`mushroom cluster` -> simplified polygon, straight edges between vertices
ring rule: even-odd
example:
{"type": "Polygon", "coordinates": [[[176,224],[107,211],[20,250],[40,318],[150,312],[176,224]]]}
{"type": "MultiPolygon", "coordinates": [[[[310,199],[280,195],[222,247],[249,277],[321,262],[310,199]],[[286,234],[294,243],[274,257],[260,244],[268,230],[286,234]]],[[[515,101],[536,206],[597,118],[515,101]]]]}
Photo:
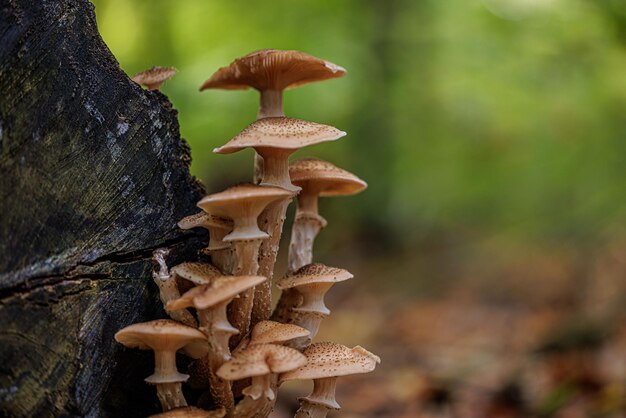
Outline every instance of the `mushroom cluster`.
{"type": "MultiPolygon", "coordinates": [[[[347,72],[337,65],[298,51],[262,50],[246,55],[214,73],[199,89],[257,89],[261,95],[258,119],[233,138],[213,151],[219,154],[229,154],[248,148],[256,150],[252,183],[236,185],[204,197],[197,204],[201,211],[183,218],[177,225],[182,229],[205,228],[209,234],[209,242],[198,254],[198,261],[188,261],[169,268],[166,261],[169,249],[156,249],[152,255],[158,267],[153,274],[165,312],[171,318],[130,325],[118,332],[114,339],[128,347],[154,351],[156,372],[145,380],[155,386],[163,411],[159,416],[252,418],[269,416],[276,400],[276,392],[282,382],[295,379],[314,380],[314,389],[310,395],[300,399],[301,405],[295,417],[325,417],[328,411],[339,409],[334,397],[337,376],[371,372],[380,359],[361,347],[350,348],[331,342],[312,343],[322,321],[330,315],[323,298],[333,285],[354,277],[348,271],[313,262],[313,244],[317,235],[328,223],[318,212],[318,197],[352,195],[365,189],[368,185],[356,176],[325,161],[309,158],[289,162],[290,157],[297,149],[342,138],[346,133],[331,126],[287,117],[283,114],[282,95],[285,89],[312,82],[341,77],[347,72]],[[275,282],[282,294],[272,313],[272,279],[287,209],[295,197],[297,204],[289,249],[287,275],[275,282]],[[200,392],[197,405],[189,406],[182,390],[182,382],[200,392]],[[177,352],[193,359],[184,374],[178,371],[176,360],[177,352]]],[[[134,76],[134,80],[153,90],[173,74],[175,70],[156,68],[134,76]]]]}

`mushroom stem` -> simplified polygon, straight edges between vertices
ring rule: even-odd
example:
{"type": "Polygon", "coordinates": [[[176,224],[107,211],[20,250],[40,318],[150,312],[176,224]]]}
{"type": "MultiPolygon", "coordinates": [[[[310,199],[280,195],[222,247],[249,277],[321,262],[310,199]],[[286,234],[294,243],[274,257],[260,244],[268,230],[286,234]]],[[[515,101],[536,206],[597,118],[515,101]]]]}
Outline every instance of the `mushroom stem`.
{"type": "Polygon", "coordinates": [[[285,199],[277,202],[271,203],[261,215],[259,222],[262,230],[271,236],[262,243],[259,252],[259,267],[258,274],[267,277],[267,281],[255,287],[254,292],[254,303],[251,320],[251,327],[263,320],[269,319],[272,312],[271,287],[274,267],[279,249],[283,226],[286,218],[287,209],[292,199],[285,199]]]}
{"type": "Polygon", "coordinates": [[[153,272],[153,279],[159,289],[159,295],[167,314],[173,319],[192,327],[197,327],[197,322],[190,312],[185,309],[177,310],[167,310],[166,306],[169,301],[180,298],[180,293],[177,286],[175,277],[169,274],[169,270],[165,261],[165,257],[169,254],[169,249],[163,248],[159,248],[153,252],[153,258],[159,265],[159,271],[153,272]]]}
{"type": "Polygon", "coordinates": [[[288,150],[283,152],[273,149],[268,152],[262,152],[265,150],[261,149],[259,151],[263,158],[264,164],[264,169],[261,181],[261,185],[277,186],[293,192],[297,192],[301,190],[301,188],[293,185],[290,180],[289,173],[289,163],[288,159],[293,150],[288,150]]]}
{"type": "Polygon", "coordinates": [[[288,345],[301,351],[309,345],[318,332],[322,321],[327,315],[313,312],[298,312],[290,322],[306,329],[311,333],[308,336],[295,339],[288,345]]]}
{"type": "Polygon", "coordinates": [[[188,406],[182,392],[181,382],[186,381],[189,376],[178,372],[176,365],[176,355],[175,351],[165,350],[154,350],[155,360],[155,373],[144,380],[148,383],[156,384],[157,394],[163,409],[165,411],[182,406],[188,406]]]}
{"type": "Polygon", "coordinates": [[[227,275],[232,274],[234,269],[234,250],[231,248],[224,248],[226,249],[212,250],[209,251],[212,263],[224,274],[227,275]]]}
{"type": "Polygon", "coordinates": [[[293,273],[301,267],[308,264],[312,263],[313,259],[313,247],[314,241],[319,232],[325,227],[327,223],[325,219],[316,213],[310,212],[301,212],[297,210],[294,223],[292,229],[291,241],[290,241],[288,261],[288,274],[293,273]]]}
{"type": "MultiPolygon", "coordinates": [[[[251,239],[253,240],[233,241],[236,263],[233,274],[236,276],[251,275],[257,275],[259,268],[258,258],[259,256],[259,249],[263,240],[259,239],[251,239]]],[[[240,331],[240,337],[231,339],[232,348],[236,346],[241,338],[247,334],[250,328],[251,313],[254,301],[254,287],[241,293],[238,298],[234,299],[230,307],[230,313],[231,323],[240,331]]]]}
{"type": "Polygon", "coordinates": [[[242,393],[246,395],[243,400],[238,403],[234,413],[235,417],[240,418],[267,417],[273,408],[276,400],[275,392],[277,385],[277,375],[273,374],[268,374],[261,376],[256,376],[251,378],[252,384],[244,389],[242,393]]]}
{"type": "Polygon", "coordinates": [[[283,106],[283,90],[261,90],[260,93],[260,105],[258,114],[257,119],[261,119],[269,117],[284,117],[283,106]]]}
{"type": "Polygon", "coordinates": [[[157,395],[160,402],[164,411],[168,411],[179,407],[183,407],[187,406],[187,403],[182,392],[182,386],[181,382],[176,382],[172,383],[163,383],[157,385],[157,395]]]}
{"type": "Polygon", "coordinates": [[[335,399],[335,393],[337,377],[328,377],[330,378],[316,379],[314,381],[314,387],[312,393],[306,397],[300,398],[299,397],[300,407],[293,418],[325,418],[330,410],[339,410],[340,408],[335,399]]]}

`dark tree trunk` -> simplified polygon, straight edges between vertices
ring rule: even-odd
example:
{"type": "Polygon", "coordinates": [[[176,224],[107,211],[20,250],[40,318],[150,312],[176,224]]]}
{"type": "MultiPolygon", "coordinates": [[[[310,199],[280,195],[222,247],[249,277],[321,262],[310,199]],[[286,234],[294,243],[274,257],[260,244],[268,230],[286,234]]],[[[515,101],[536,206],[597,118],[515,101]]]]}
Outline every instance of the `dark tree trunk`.
{"type": "Polygon", "coordinates": [[[113,341],[114,332],[126,325],[163,316],[151,275],[151,251],[164,245],[174,249],[170,262],[193,258],[203,236],[181,233],[175,225],[179,219],[196,211],[195,203],[201,196],[201,189],[189,173],[190,154],[187,145],[180,137],[176,114],[167,98],[159,92],[144,91],[126,76],[98,34],[93,8],[87,0],[0,0],[0,416],[30,417],[63,416],[144,416],[159,409],[154,390],[142,382],[152,369],[151,353],[126,350],[113,341]]]}

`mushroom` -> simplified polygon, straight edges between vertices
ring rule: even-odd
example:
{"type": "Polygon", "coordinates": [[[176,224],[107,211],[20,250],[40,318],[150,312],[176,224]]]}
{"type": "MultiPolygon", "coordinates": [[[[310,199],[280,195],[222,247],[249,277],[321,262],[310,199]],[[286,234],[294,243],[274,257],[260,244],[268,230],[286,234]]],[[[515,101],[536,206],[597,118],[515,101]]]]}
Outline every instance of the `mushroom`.
{"type": "Polygon", "coordinates": [[[204,356],[209,352],[206,337],[203,333],[196,329],[172,320],[161,319],[143,323],[133,324],[122,329],[115,334],[115,340],[127,347],[145,350],[150,349],[154,351],[155,359],[155,373],[144,380],[148,383],[157,385],[157,394],[162,406],[165,411],[178,407],[188,406],[182,392],[181,383],[187,381],[189,375],[179,373],[176,366],[176,352],[181,349],[190,357],[196,359],[204,356]]]}
{"type": "Polygon", "coordinates": [[[303,366],[307,360],[303,354],[289,347],[271,344],[256,344],[233,354],[233,358],[221,366],[217,373],[220,377],[231,381],[251,378],[251,385],[241,391],[246,396],[237,406],[235,410],[235,416],[239,418],[248,418],[256,415],[267,416],[262,411],[269,413],[273,406],[276,397],[273,388],[276,384],[276,375],[303,366]]]}
{"type": "Polygon", "coordinates": [[[254,122],[224,145],[213,150],[213,152],[221,154],[228,154],[240,151],[247,148],[253,148],[264,159],[264,169],[260,181],[260,185],[278,186],[296,193],[301,189],[293,185],[290,180],[288,157],[294,152],[303,147],[336,140],[346,135],[346,133],[330,126],[287,117],[268,117],[254,122]]]}
{"type": "Polygon", "coordinates": [[[296,87],[307,83],[340,77],[346,73],[345,69],[332,63],[298,51],[285,51],[270,49],[266,49],[253,52],[243,57],[237,59],[227,67],[221,68],[202,84],[199,91],[216,88],[234,90],[245,89],[252,87],[260,92],[260,106],[258,118],[277,116],[284,116],[282,105],[282,93],[285,88],[296,87]]]}
{"type": "Polygon", "coordinates": [[[301,349],[308,345],[318,332],[321,321],[326,317],[330,315],[330,310],[324,305],[324,295],[335,283],[350,279],[354,276],[346,270],[326,266],[320,263],[314,263],[302,267],[295,272],[280,279],[277,283],[277,287],[281,289],[295,289],[302,297],[302,301],[297,307],[292,307],[288,321],[309,330],[310,336],[293,341],[292,346],[301,349]]]}
{"type": "Polygon", "coordinates": [[[325,418],[330,410],[337,410],[341,408],[335,398],[335,392],[337,377],[342,376],[372,372],[380,361],[379,357],[359,346],[351,349],[340,344],[329,342],[313,343],[305,349],[303,353],[307,359],[307,363],[299,368],[280,375],[278,384],[290,380],[296,380],[313,379],[314,385],[312,393],[306,397],[299,398],[300,407],[294,418],[325,418]]]}
{"type": "Polygon", "coordinates": [[[203,359],[199,360],[199,364],[195,366],[195,370],[206,370],[208,362],[209,376],[195,376],[195,387],[209,387],[214,400],[217,404],[225,407],[230,411],[234,407],[233,396],[229,383],[219,378],[215,373],[220,366],[231,358],[229,347],[229,341],[230,337],[240,332],[230,324],[227,317],[227,306],[238,294],[268,279],[262,276],[221,276],[211,278],[210,283],[205,285],[195,287],[185,293],[179,299],[168,302],[168,309],[174,310],[194,307],[197,311],[200,325],[199,329],[207,336],[210,349],[208,356],[203,359]]]}
{"type": "MultiPolygon", "coordinates": [[[[222,192],[206,196],[197,204],[201,209],[214,215],[233,219],[233,230],[222,239],[226,242],[231,242],[234,248],[235,264],[233,274],[237,276],[246,275],[256,275],[259,267],[258,259],[261,242],[269,237],[267,233],[260,230],[258,226],[258,218],[262,211],[272,202],[290,197],[293,193],[278,187],[271,187],[246,184],[231,187],[222,192]]],[[[242,335],[246,335],[249,329],[253,300],[254,290],[250,289],[242,293],[240,298],[236,300],[231,304],[233,325],[238,328],[242,335]]],[[[234,345],[238,342],[235,338],[234,345]]]]}
{"type": "MultiPolygon", "coordinates": [[[[280,117],[284,116],[282,101],[283,89],[295,87],[312,82],[325,80],[340,77],[346,74],[345,69],[332,63],[298,51],[266,49],[253,52],[232,62],[228,67],[221,68],[202,84],[199,91],[216,88],[233,90],[246,89],[251,87],[260,92],[260,105],[257,119],[269,117],[280,117]]],[[[255,166],[254,183],[258,182],[263,165],[263,159],[257,154],[255,158],[255,166]]]]}
{"type": "Polygon", "coordinates": [[[367,188],[367,183],[351,173],[328,162],[312,158],[306,158],[292,162],[288,168],[292,183],[302,189],[297,198],[297,206],[289,250],[289,272],[295,271],[301,267],[312,262],[313,243],[319,231],[327,225],[326,220],[318,214],[318,197],[353,195],[360,192],[367,188]]]}
{"type": "Polygon", "coordinates": [[[226,411],[223,407],[216,410],[207,411],[202,409],[191,406],[186,407],[177,408],[169,411],[154,415],[152,415],[148,418],[222,418],[226,415],[226,411]]]}
{"type": "Polygon", "coordinates": [[[156,66],[149,69],[136,74],[130,79],[135,82],[144,86],[150,90],[158,90],[163,83],[174,76],[177,72],[174,67],[162,67],[156,66]]]}
{"type": "Polygon", "coordinates": [[[194,317],[187,310],[173,311],[169,311],[166,306],[169,301],[180,297],[180,293],[176,281],[175,276],[171,275],[169,270],[165,261],[165,257],[169,254],[170,250],[166,248],[158,248],[153,253],[153,259],[159,264],[159,271],[153,271],[153,279],[159,289],[159,295],[167,314],[172,318],[189,326],[196,327],[197,323],[194,317]]]}
{"type": "Polygon", "coordinates": [[[255,325],[247,338],[241,342],[236,351],[239,351],[246,348],[250,345],[261,344],[282,344],[297,338],[305,337],[309,335],[309,331],[299,326],[291,324],[287,324],[268,320],[264,320],[259,322],[255,325]]]}
{"type": "MultiPolygon", "coordinates": [[[[184,262],[172,268],[171,271],[172,276],[176,278],[177,285],[180,292],[184,292],[196,286],[201,286],[210,283],[211,279],[223,275],[216,267],[209,263],[205,262],[184,262]]],[[[180,294],[177,298],[169,299],[172,300],[180,298],[180,294]]]]}
{"type": "MultiPolygon", "coordinates": [[[[214,152],[222,154],[233,153],[248,148],[254,148],[258,154],[263,157],[264,166],[260,185],[278,186],[295,193],[301,189],[293,185],[290,180],[288,159],[291,154],[302,147],[335,140],[344,136],[346,133],[330,126],[286,117],[269,117],[254,122],[223,146],[216,148],[214,152]]],[[[259,274],[264,275],[271,280],[265,285],[255,289],[255,299],[252,318],[252,324],[269,317],[271,313],[271,282],[274,266],[279,248],[282,231],[287,209],[291,199],[284,199],[269,205],[261,217],[260,224],[263,230],[269,234],[270,238],[261,245],[260,251],[259,274]]]]}
{"type": "Polygon", "coordinates": [[[209,232],[209,243],[206,249],[201,251],[210,256],[213,263],[225,274],[231,273],[232,266],[228,265],[229,257],[232,251],[230,243],[224,242],[223,237],[232,231],[233,225],[231,220],[209,214],[205,212],[199,212],[199,213],[185,217],[177,225],[182,229],[190,229],[200,227],[207,229],[209,232]]]}

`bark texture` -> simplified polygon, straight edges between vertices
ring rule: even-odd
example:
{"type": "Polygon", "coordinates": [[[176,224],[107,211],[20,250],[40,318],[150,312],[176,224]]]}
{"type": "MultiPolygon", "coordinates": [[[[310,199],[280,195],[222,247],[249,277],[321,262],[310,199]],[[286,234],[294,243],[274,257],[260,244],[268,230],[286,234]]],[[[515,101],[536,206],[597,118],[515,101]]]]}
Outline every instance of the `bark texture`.
{"type": "Polygon", "coordinates": [[[188,172],[190,157],[188,146],[180,137],[176,113],[167,98],[159,92],[144,90],[128,79],[98,34],[93,7],[87,0],[0,0],[0,416],[22,417],[75,416],[143,417],[159,410],[155,389],[142,382],[152,371],[152,353],[124,349],[112,339],[115,332],[127,324],[165,316],[158,301],[158,290],[151,278],[151,251],[164,245],[172,248],[169,264],[191,259],[207,237],[196,231],[184,233],[175,226],[178,220],[197,211],[195,204],[201,196],[201,188],[188,172]]]}

